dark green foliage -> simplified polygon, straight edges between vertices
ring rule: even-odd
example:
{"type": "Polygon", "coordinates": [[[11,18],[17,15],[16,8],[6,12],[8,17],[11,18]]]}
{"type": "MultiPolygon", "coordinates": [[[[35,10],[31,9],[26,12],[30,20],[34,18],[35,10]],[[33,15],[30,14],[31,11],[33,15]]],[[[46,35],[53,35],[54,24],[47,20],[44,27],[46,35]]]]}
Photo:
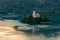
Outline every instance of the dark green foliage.
{"type": "MultiPolygon", "coordinates": [[[[20,20],[22,23],[27,23],[27,24],[35,25],[35,24],[43,24],[41,22],[47,22],[45,24],[48,24],[48,22],[51,22],[51,20],[50,19],[48,19],[48,17],[44,16],[41,15],[41,17],[38,18],[38,17],[37,18],[33,18],[31,14],[22,17],[21,20],[20,20]]],[[[50,23],[49,24],[50,24],[50,23]]]]}

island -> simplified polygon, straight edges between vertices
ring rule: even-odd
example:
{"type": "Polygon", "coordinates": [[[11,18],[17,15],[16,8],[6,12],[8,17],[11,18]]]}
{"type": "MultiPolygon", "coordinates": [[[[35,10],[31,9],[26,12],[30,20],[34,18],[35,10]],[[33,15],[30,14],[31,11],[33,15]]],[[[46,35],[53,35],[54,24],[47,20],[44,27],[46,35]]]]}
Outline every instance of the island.
{"type": "Polygon", "coordinates": [[[20,21],[21,22],[26,24],[35,25],[48,25],[52,24],[52,20],[51,20],[46,16],[41,15],[40,13],[36,13],[36,11],[32,11],[34,12],[32,14],[28,14],[22,17],[20,21]]]}

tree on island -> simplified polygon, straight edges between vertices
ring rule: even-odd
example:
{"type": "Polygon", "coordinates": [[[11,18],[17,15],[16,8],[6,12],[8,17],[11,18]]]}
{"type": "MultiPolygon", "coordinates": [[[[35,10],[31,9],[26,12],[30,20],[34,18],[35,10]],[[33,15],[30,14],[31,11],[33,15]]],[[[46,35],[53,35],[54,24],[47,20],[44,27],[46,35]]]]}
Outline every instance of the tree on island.
{"type": "Polygon", "coordinates": [[[52,21],[46,16],[42,16],[41,14],[37,13],[34,11],[33,10],[33,14],[29,14],[22,17],[20,21],[21,22],[27,24],[34,25],[34,29],[32,30],[35,30],[35,25],[50,25],[52,21]]]}

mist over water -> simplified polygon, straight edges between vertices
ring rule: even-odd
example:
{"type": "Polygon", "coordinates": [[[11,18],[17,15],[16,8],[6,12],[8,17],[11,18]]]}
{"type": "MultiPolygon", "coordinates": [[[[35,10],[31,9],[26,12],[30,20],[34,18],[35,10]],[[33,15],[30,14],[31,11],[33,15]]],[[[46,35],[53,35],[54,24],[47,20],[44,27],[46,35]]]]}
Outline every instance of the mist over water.
{"type": "MultiPolygon", "coordinates": [[[[7,20],[3,21],[0,21],[0,40],[60,40],[60,34],[56,36],[51,36],[49,37],[45,36],[42,34],[37,35],[33,34],[29,34],[25,33],[22,31],[17,31],[16,28],[15,30],[13,26],[19,26],[19,29],[26,29],[31,28],[29,29],[33,28],[31,26],[33,25],[23,24],[21,23],[17,20],[7,20]],[[29,28],[29,26],[30,26],[30,27],[29,28]],[[14,29],[14,30],[13,31],[13,29],[14,29]]],[[[53,25],[40,25],[37,27],[44,27],[42,28],[46,27],[53,28],[56,27],[53,25]],[[54,26],[55,27],[53,27],[53,26],[54,26]]],[[[58,27],[60,26],[59,24],[58,27]]]]}

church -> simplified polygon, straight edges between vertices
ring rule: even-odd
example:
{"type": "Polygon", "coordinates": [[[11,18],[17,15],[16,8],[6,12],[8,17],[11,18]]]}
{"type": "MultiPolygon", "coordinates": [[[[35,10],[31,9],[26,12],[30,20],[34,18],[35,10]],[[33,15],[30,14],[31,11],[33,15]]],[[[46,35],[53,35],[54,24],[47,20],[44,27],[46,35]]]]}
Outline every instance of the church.
{"type": "Polygon", "coordinates": [[[40,17],[40,14],[38,13],[35,12],[37,11],[33,11],[33,15],[32,13],[33,18],[40,17]]]}

